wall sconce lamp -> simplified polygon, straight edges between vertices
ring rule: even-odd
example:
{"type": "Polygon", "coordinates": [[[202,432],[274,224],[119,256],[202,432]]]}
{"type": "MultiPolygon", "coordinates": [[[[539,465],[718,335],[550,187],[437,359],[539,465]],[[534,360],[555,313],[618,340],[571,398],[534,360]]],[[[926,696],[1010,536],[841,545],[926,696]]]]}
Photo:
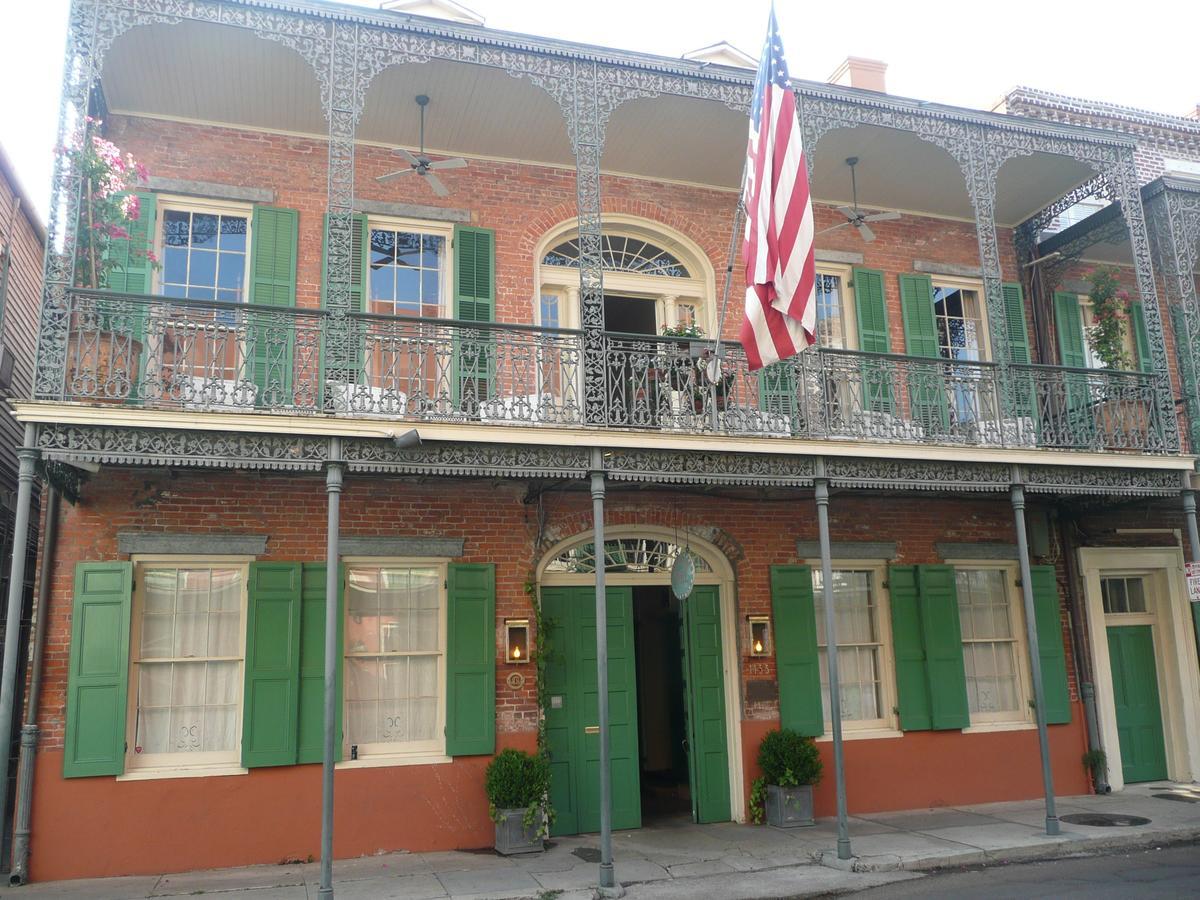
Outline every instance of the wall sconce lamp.
{"type": "Polygon", "coordinates": [[[505,619],[506,635],[506,662],[512,664],[520,664],[529,662],[529,619],[505,619]]]}
{"type": "Polygon", "coordinates": [[[772,651],[770,640],[770,620],[768,616],[747,616],[749,632],[750,646],[750,656],[757,657],[770,656],[772,651]]]}

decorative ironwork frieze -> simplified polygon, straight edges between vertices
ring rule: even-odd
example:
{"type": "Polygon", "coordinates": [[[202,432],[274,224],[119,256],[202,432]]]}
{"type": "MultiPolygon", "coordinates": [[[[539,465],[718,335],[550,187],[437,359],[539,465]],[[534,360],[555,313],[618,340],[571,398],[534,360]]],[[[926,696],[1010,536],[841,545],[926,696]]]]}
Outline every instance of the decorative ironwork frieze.
{"type": "Polygon", "coordinates": [[[997,492],[1007,490],[1011,483],[1011,468],[1006,464],[830,457],[825,460],[826,474],[833,486],[851,488],[967,492],[997,492]]]}
{"type": "Polygon", "coordinates": [[[590,470],[590,454],[588,448],[553,445],[511,445],[501,444],[430,442],[415,448],[399,449],[390,440],[352,439],[343,441],[343,457],[350,472],[417,474],[459,476],[584,478],[590,470]]]}
{"type": "Polygon", "coordinates": [[[1025,487],[1029,492],[1042,493],[1118,496],[1177,496],[1187,485],[1187,474],[1178,470],[1168,470],[1059,466],[1031,466],[1025,468],[1025,487]]]}
{"type": "Polygon", "coordinates": [[[671,484],[721,484],[810,487],[813,483],[814,457],[801,456],[724,453],[686,450],[674,451],[615,449],[604,452],[605,473],[614,480],[651,482],[671,484]]]}

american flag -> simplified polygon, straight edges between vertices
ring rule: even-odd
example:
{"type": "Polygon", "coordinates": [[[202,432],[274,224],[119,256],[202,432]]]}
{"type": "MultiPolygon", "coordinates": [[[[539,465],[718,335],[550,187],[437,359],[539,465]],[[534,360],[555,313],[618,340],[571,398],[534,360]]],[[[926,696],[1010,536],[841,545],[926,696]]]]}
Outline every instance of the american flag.
{"type": "Polygon", "coordinates": [[[814,241],[814,223],[796,104],[772,5],[766,41],[755,84],[751,108],[747,160],[742,197],[746,213],[744,252],[747,286],[744,318],[739,336],[752,371],[799,353],[815,341],[816,317],[814,241]]]}

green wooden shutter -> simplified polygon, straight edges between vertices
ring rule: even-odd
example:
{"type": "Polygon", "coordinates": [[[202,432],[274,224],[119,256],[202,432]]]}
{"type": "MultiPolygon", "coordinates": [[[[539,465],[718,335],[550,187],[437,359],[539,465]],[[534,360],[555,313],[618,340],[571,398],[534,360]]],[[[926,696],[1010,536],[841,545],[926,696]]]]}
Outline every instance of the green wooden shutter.
{"type": "MultiPolygon", "coordinates": [[[[153,290],[153,267],[148,254],[153,249],[156,220],[156,194],[147,192],[135,192],[139,202],[139,218],[128,225],[129,239],[111,239],[106,257],[116,262],[116,268],[108,272],[101,287],[114,291],[131,294],[150,294],[153,290]]],[[[99,301],[101,328],[113,330],[118,336],[128,335],[136,344],[136,353],[132,348],[129,357],[130,370],[127,374],[130,384],[127,400],[133,403],[140,401],[145,362],[143,356],[150,308],[143,303],[121,306],[111,302],[99,301]]]]}
{"type": "Polygon", "coordinates": [[[812,572],[809,566],[771,566],[770,573],[776,659],[781,725],[805,735],[818,736],[823,733],[823,715],[819,660],[817,647],[812,572]]]}
{"type": "MultiPolygon", "coordinates": [[[[351,221],[351,251],[353,260],[350,285],[350,313],[363,313],[368,311],[370,234],[367,216],[360,214],[354,214],[351,221]]],[[[345,326],[352,329],[350,357],[344,361],[336,361],[336,365],[328,365],[326,349],[323,341],[322,354],[322,368],[328,380],[347,383],[361,383],[363,379],[363,354],[365,343],[365,326],[362,320],[351,317],[345,326]]],[[[327,309],[327,296],[329,287],[328,268],[329,214],[324,217],[324,233],[322,249],[322,307],[327,309]]]]}
{"type": "Polygon", "coordinates": [[[902,731],[932,729],[929,683],[926,673],[926,662],[916,566],[891,566],[888,571],[888,578],[893,642],[896,670],[899,721],[902,731]]]}
{"type": "MultiPolygon", "coordinates": [[[[1066,374],[1063,395],[1065,423],[1056,445],[1089,446],[1095,434],[1095,423],[1091,406],[1091,393],[1086,374],[1066,374]]],[[[1088,368],[1088,361],[1078,296],[1068,292],[1054,292],[1055,322],[1061,365],[1074,368],[1088,368]]]]}
{"type": "MultiPolygon", "coordinates": [[[[296,280],[298,216],[297,210],[256,205],[253,212],[249,302],[253,305],[292,308],[296,306],[296,280]]],[[[249,352],[252,379],[257,388],[257,405],[276,407],[291,404],[296,319],[289,320],[286,325],[270,324],[267,315],[252,311],[249,334],[253,342],[249,352]]]]}
{"type": "Polygon", "coordinates": [[[153,266],[147,254],[153,247],[154,233],[156,218],[156,197],[155,193],[135,192],[139,202],[139,218],[128,225],[129,239],[111,239],[107,253],[108,259],[115,261],[116,267],[109,272],[102,287],[114,291],[132,294],[150,294],[152,290],[153,266]]]}
{"type": "MultiPolygon", "coordinates": [[[[326,564],[306,564],[302,566],[301,589],[297,763],[322,763],[324,750],[324,691],[326,564]]],[[[336,701],[335,760],[342,759],[343,727],[344,602],[345,568],[339,566],[338,626],[335,686],[336,701]]]]}
{"type": "MultiPolygon", "coordinates": [[[[1181,383],[1187,416],[1190,445],[1193,453],[1200,447],[1200,395],[1194,369],[1197,361],[1188,334],[1186,309],[1179,304],[1171,306],[1171,315],[1174,331],[1176,355],[1180,372],[1181,383]]],[[[1192,604],[1193,611],[1200,615],[1200,604],[1192,604]]]]}
{"type": "MultiPolygon", "coordinates": [[[[453,235],[454,258],[454,318],[468,322],[495,322],[495,232],[491,229],[457,225],[453,235]]],[[[465,412],[476,413],[480,403],[491,399],[495,365],[494,335],[487,328],[471,334],[456,333],[452,364],[451,383],[455,405],[465,412]]]]}
{"type": "Polygon", "coordinates": [[[495,568],[493,564],[450,564],[448,585],[446,753],[451,756],[492,754],[495,749],[495,670],[496,658],[495,595],[495,568]]]}
{"type": "Polygon", "coordinates": [[[795,430],[797,417],[797,383],[793,366],[790,360],[784,360],[764,367],[757,372],[759,409],[771,417],[767,425],[768,429],[773,431],[781,425],[790,432],[795,430]]]}
{"type": "MultiPolygon", "coordinates": [[[[882,271],[856,267],[852,273],[858,331],[859,349],[867,353],[891,353],[883,275],[882,271]]],[[[893,397],[891,371],[886,362],[868,360],[863,362],[862,375],[862,403],[864,411],[888,413],[893,413],[893,397]]]]}
{"type": "Polygon", "coordinates": [[[923,565],[917,567],[917,580],[920,597],[921,621],[926,658],[926,674],[928,679],[932,728],[936,730],[960,729],[970,726],[961,630],[958,608],[954,567],[942,565],[923,565]]]}
{"type": "Polygon", "coordinates": [[[1061,365],[1074,368],[1086,368],[1088,363],[1078,296],[1072,293],[1059,291],[1054,294],[1055,321],[1061,365]]]}
{"type": "Polygon", "coordinates": [[[1135,345],[1137,358],[1136,362],[1139,370],[1144,373],[1153,373],[1153,363],[1150,346],[1145,324],[1144,305],[1142,301],[1134,301],[1129,304],[1130,322],[1135,345]]]}
{"type": "Polygon", "coordinates": [[[129,645],[133,564],[126,562],[85,562],[76,564],[67,688],[63,777],[118,775],[124,771],[126,715],[129,678],[129,645]]]}
{"type": "Polygon", "coordinates": [[[298,563],[257,563],[250,564],[249,577],[242,752],[242,764],[246,767],[289,765],[297,761],[297,725],[300,669],[301,567],[298,563]]]}
{"type": "MultiPolygon", "coordinates": [[[[1033,361],[1028,334],[1022,285],[1018,283],[1003,283],[1002,292],[1009,345],[1010,361],[1015,364],[1026,365],[1033,361]]],[[[1017,371],[1013,377],[1016,403],[1016,415],[1023,417],[1032,417],[1034,413],[1034,382],[1031,374],[1017,371]]]]}
{"type": "Polygon", "coordinates": [[[1057,577],[1053,565],[1030,566],[1039,654],[1042,676],[1046,721],[1051,724],[1065,724],[1071,721],[1071,711],[1057,577]]]}
{"type": "MultiPolygon", "coordinates": [[[[941,355],[934,311],[932,280],[928,275],[900,274],[899,279],[901,303],[907,355],[938,360],[941,355]]],[[[949,425],[948,407],[941,365],[913,364],[906,379],[913,419],[924,427],[928,432],[939,433],[946,431],[949,425]]]]}

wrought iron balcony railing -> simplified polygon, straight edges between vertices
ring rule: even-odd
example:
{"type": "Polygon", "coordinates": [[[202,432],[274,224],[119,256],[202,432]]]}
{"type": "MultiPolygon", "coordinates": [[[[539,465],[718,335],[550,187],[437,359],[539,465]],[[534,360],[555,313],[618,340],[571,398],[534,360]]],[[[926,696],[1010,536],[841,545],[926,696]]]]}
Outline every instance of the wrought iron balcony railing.
{"type": "Polygon", "coordinates": [[[718,362],[708,341],[607,333],[597,348],[585,344],[583,332],[509,325],[357,315],[338,321],[318,310],[296,310],[75,290],[70,292],[69,335],[61,395],[46,399],[178,409],[340,415],[412,422],[466,422],[918,444],[1162,452],[1165,445],[1149,374],[1032,365],[1008,367],[1013,400],[1003,403],[1002,368],[991,363],[833,350],[811,351],[758,372],[750,372],[738,344],[725,344],[718,362]],[[602,408],[603,416],[587,419],[587,408],[602,408]]]}

